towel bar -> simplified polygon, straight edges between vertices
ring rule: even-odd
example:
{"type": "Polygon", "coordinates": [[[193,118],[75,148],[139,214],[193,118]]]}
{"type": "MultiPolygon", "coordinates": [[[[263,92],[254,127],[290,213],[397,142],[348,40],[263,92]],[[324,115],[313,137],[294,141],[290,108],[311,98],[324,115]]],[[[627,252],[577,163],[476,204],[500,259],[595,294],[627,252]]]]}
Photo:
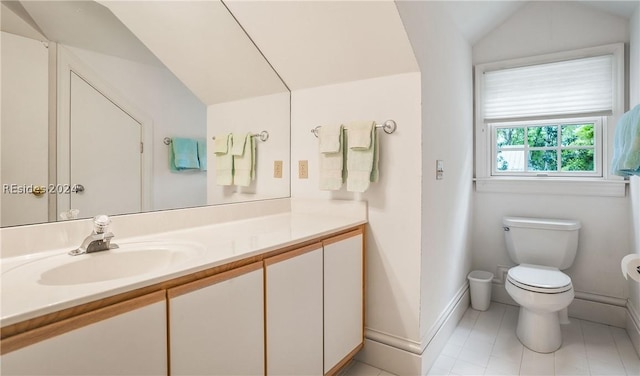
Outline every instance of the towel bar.
{"type": "MultiPolygon", "coordinates": [[[[253,137],[257,137],[262,141],[264,142],[268,140],[269,136],[269,135],[268,131],[264,130],[259,133],[254,134],[250,135],[253,137]]],[[[162,140],[165,145],[169,145],[172,143],[172,139],[170,137],[166,137],[162,140]]],[[[211,140],[215,140],[215,136],[211,138],[213,139],[211,140]]]]}
{"type": "MultiPolygon", "coordinates": [[[[269,136],[269,135],[268,131],[264,130],[259,133],[252,134],[251,136],[254,137],[258,137],[260,141],[264,142],[268,140],[269,136]]],[[[214,137],[213,135],[212,140],[215,140],[215,136],[214,137]]]]}
{"type": "MultiPolygon", "coordinates": [[[[388,120],[381,124],[376,124],[376,128],[381,128],[383,129],[385,133],[389,134],[393,133],[397,129],[397,125],[395,121],[393,120],[388,120]]],[[[310,131],[316,136],[314,137],[318,137],[318,132],[321,127],[322,126],[318,126],[314,128],[310,131]]]]}

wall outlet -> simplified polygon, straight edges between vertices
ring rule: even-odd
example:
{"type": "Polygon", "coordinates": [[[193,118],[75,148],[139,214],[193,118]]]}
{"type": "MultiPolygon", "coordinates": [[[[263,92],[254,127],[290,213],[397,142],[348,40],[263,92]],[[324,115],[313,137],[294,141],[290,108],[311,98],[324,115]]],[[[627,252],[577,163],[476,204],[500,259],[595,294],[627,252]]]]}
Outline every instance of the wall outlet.
{"type": "Polygon", "coordinates": [[[308,179],[308,161],[306,160],[300,160],[299,162],[298,177],[301,179],[308,179]]]}
{"type": "Polygon", "coordinates": [[[273,177],[279,179],[283,177],[283,161],[279,160],[275,160],[274,163],[274,168],[273,177]]]}

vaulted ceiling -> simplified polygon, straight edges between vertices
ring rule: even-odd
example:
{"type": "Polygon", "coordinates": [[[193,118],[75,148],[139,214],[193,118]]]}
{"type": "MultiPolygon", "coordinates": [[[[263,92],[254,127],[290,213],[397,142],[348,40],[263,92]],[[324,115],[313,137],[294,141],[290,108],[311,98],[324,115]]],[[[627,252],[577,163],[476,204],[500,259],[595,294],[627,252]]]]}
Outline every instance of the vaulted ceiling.
{"type": "MultiPolygon", "coordinates": [[[[415,71],[419,70],[394,0],[333,1],[323,0],[223,0],[225,6],[230,10],[270,63],[292,90],[415,71]]],[[[204,103],[215,103],[221,100],[206,90],[223,86],[222,81],[208,81],[213,60],[221,60],[212,52],[216,49],[206,40],[207,36],[193,28],[194,22],[181,23],[170,17],[161,23],[147,22],[145,31],[149,38],[154,37],[153,52],[193,90],[199,93],[204,103]],[[210,56],[209,60],[199,66],[191,59],[195,56],[210,56]],[[178,53],[170,48],[170,42],[185,51],[178,53]],[[190,37],[184,34],[184,28],[194,31],[190,37]],[[181,30],[180,36],[171,30],[181,30]]],[[[442,0],[441,4],[446,9],[454,23],[472,46],[532,1],[460,1],[442,0]]],[[[43,33],[50,38],[61,41],[71,38],[79,38],[72,45],[82,42],[82,38],[95,32],[97,22],[120,22],[112,16],[79,23],[70,23],[70,18],[61,13],[57,20],[49,13],[39,13],[31,8],[30,12],[42,28],[33,30],[34,34],[43,33]],[[67,31],[58,34],[51,26],[57,22],[67,31]]],[[[630,17],[639,4],[638,0],[625,1],[570,1],[621,17],[630,17]]],[[[194,19],[202,20],[199,25],[207,30],[215,28],[218,21],[213,24],[205,19],[213,5],[200,4],[202,9],[194,19]]],[[[82,9],[89,18],[89,10],[100,10],[97,4],[88,4],[82,9]]],[[[114,44],[115,50],[124,51],[125,38],[121,38],[114,44]]],[[[255,88],[257,80],[251,78],[244,87],[255,88]]],[[[28,16],[17,22],[23,28],[30,21],[28,16]]],[[[107,6],[116,8],[121,4],[98,0],[107,6]]],[[[131,19],[145,22],[146,18],[139,15],[131,19]]],[[[231,78],[229,86],[234,88],[237,78],[231,78]]],[[[146,39],[147,47],[153,45],[146,39]]],[[[10,3],[3,0],[3,5],[10,3]]]]}
{"type": "Polygon", "coordinates": [[[393,0],[361,1],[246,1],[224,0],[230,10],[291,89],[301,89],[342,82],[359,80],[402,73],[419,71],[411,46],[393,0]]]}
{"type": "MultiPolygon", "coordinates": [[[[472,45],[509,18],[516,12],[531,1],[522,1],[518,0],[504,1],[484,1],[443,1],[444,6],[448,11],[453,21],[467,39],[472,45]]],[[[621,17],[630,18],[634,11],[639,6],[640,1],[636,0],[625,0],[621,1],[570,1],[572,2],[591,7],[621,17]]]]}
{"type": "MultiPolygon", "coordinates": [[[[415,0],[335,1],[312,0],[306,1],[279,1],[223,0],[273,66],[292,89],[298,89],[414,71],[418,70],[412,50],[394,3],[415,0]]],[[[463,1],[441,0],[442,5],[465,38],[473,45],[532,1],[513,0],[509,1],[463,1]]],[[[601,11],[629,18],[638,5],[638,0],[626,1],[568,1],[595,8],[601,11]]]]}

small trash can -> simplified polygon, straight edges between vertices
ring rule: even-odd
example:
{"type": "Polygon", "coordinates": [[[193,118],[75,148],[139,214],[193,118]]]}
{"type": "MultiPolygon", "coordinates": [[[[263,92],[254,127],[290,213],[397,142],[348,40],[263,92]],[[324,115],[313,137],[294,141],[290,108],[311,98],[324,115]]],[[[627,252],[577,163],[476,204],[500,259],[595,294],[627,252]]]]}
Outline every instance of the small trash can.
{"type": "Polygon", "coordinates": [[[490,305],[492,285],[493,273],[489,272],[476,270],[469,273],[468,278],[470,284],[471,304],[473,309],[481,311],[486,311],[490,305]]]}

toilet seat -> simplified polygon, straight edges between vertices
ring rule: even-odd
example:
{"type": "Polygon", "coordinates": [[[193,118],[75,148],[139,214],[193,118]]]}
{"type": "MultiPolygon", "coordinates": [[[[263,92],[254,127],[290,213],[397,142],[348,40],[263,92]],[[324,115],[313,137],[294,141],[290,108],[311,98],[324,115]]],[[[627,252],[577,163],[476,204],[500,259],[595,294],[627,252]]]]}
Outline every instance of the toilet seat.
{"type": "Polygon", "coordinates": [[[572,285],[570,277],[555,268],[535,265],[523,264],[509,269],[507,276],[507,281],[520,288],[528,291],[549,294],[553,294],[565,292],[572,289],[572,285]]]}

